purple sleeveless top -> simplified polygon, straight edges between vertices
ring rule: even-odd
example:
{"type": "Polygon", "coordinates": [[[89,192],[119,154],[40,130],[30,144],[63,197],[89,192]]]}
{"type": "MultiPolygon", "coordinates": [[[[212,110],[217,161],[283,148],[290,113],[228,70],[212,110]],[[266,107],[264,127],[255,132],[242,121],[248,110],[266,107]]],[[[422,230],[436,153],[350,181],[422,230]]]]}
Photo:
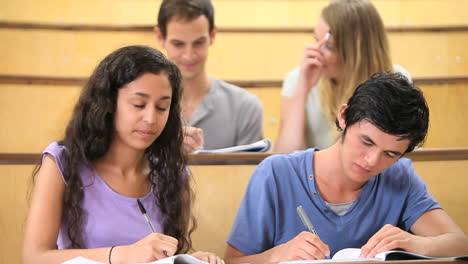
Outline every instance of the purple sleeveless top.
{"type": "MultiPolygon", "coordinates": [[[[93,166],[80,166],[80,175],[84,188],[84,194],[82,202],[83,216],[83,229],[82,233],[84,246],[86,248],[91,248],[106,247],[120,245],[128,245],[140,240],[151,233],[150,229],[139,209],[136,198],[124,196],[113,191],[103,180],[93,166]]],[[[162,233],[161,218],[160,212],[155,203],[155,197],[151,191],[144,197],[139,197],[147,211],[157,232],[162,233]]],[[[44,150],[43,155],[47,153],[54,157],[65,183],[64,172],[64,163],[62,156],[65,150],[65,146],[59,146],[57,142],[53,142],[44,150]]],[[[62,221],[57,240],[58,249],[66,249],[71,248],[71,243],[68,237],[64,221],[62,221]]]]}

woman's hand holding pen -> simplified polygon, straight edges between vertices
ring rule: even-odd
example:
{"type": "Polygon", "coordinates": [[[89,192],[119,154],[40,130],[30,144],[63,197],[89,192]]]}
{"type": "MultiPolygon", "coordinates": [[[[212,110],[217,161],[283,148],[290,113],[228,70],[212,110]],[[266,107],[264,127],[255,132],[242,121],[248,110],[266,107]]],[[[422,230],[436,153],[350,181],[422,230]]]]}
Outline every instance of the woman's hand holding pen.
{"type": "Polygon", "coordinates": [[[207,262],[211,264],[224,264],[224,260],[214,254],[209,252],[197,251],[197,252],[190,254],[194,257],[203,261],[207,262]]]}
{"type": "Polygon", "coordinates": [[[289,241],[285,243],[273,248],[269,250],[270,257],[269,262],[276,262],[298,260],[303,260],[324,259],[330,255],[330,249],[326,244],[322,242],[318,236],[307,231],[303,231],[295,237],[289,241]]]}
{"type": "Polygon", "coordinates": [[[143,263],[153,261],[164,258],[174,255],[177,250],[178,240],[170,236],[165,235],[158,233],[152,233],[144,238],[130,245],[122,246],[118,246],[113,249],[112,254],[112,263],[143,263]]]}
{"type": "Polygon", "coordinates": [[[305,94],[308,94],[311,88],[315,86],[321,76],[322,70],[324,63],[324,56],[320,48],[327,42],[327,38],[323,38],[323,39],[314,44],[307,44],[304,51],[304,55],[301,63],[301,67],[298,84],[300,88],[304,90],[305,94]]]}

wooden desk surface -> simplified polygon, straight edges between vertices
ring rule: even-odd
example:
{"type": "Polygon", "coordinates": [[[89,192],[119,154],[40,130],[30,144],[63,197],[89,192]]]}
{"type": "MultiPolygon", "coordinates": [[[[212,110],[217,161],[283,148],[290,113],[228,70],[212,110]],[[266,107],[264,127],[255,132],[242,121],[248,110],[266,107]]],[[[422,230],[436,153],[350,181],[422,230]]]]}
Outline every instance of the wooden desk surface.
{"type": "MultiPolygon", "coordinates": [[[[239,153],[213,154],[189,154],[189,165],[255,165],[260,163],[264,159],[271,155],[280,153],[267,153],[245,152],[239,153]]],[[[406,157],[410,158],[414,161],[435,161],[458,160],[468,160],[468,148],[446,148],[442,149],[419,149],[405,155],[406,157]]],[[[12,153],[0,152],[0,165],[33,165],[37,163],[41,153],[12,153]]]]}

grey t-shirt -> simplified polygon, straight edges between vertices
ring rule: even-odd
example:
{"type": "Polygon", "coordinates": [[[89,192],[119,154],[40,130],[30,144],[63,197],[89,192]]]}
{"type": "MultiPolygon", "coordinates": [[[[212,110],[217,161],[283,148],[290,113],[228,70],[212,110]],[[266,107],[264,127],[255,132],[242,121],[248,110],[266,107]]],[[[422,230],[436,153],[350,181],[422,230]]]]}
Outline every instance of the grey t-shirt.
{"type": "Polygon", "coordinates": [[[204,149],[213,149],[229,147],[240,145],[249,144],[263,139],[263,109],[259,99],[254,95],[241,88],[217,79],[211,76],[211,85],[210,89],[200,104],[196,109],[188,125],[203,129],[204,137],[204,149]]]}

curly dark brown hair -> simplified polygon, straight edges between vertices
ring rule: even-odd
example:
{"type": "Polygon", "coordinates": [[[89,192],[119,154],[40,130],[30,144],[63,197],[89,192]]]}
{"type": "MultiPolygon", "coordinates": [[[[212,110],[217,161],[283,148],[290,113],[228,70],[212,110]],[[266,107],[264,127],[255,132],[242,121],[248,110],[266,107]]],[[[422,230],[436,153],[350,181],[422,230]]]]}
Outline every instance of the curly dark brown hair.
{"type": "Polygon", "coordinates": [[[118,89],[133,81],[145,73],[164,74],[168,77],[172,90],[172,99],[167,123],[159,137],[146,149],[145,154],[150,167],[149,179],[153,186],[152,190],[158,207],[162,215],[162,223],[164,234],[174,237],[179,241],[177,253],[185,253],[193,247],[190,236],[195,228],[196,224],[191,208],[194,197],[189,181],[189,171],[186,167],[187,163],[187,158],[182,148],[183,136],[179,105],[182,89],[180,72],[176,66],[172,63],[160,52],[150,47],[144,46],[128,46],[119,49],[108,55],[96,68],[82,91],[66,130],[65,138],[58,143],[66,147],[66,152],[64,156],[65,168],[64,176],[67,183],[64,195],[63,208],[63,218],[67,226],[67,234],[74,248],[83,248],[81,234],[83,215],[81,204],[83,197],[83,186],[79,174],[79,166],[97,160],[107,153],[114,136],[114,119],[117,101],[118,89]]]}

